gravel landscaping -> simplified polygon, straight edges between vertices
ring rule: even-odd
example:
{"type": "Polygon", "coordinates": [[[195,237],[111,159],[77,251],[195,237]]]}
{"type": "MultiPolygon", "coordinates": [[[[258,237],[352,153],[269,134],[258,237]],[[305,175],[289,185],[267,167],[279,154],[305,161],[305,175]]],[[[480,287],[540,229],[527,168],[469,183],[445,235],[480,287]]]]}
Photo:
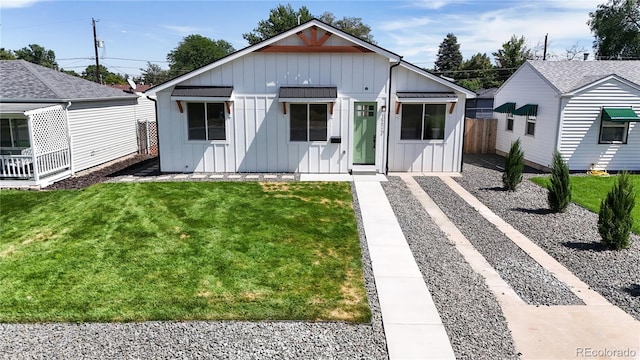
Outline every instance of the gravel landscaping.
{"type": "MultiPolygon", "coordinates": [[[[597,225],[598,215],[572,203],[564,214],[549,213],[546,201],[547,190],[527,180],[533,176],[539,176],[538,172],[528,169],[522,182],[514,193],[499,190],[502,186],[501,178],[504,159],[496,155],[486,156],[477,156],[465,155],[463,177],[454,179],[498,215],[538,245],[596,291],[638,320],[640,320],[640,236],[632,234],[632,246],[628,249],[618,251],[606,250],[601,245],[597,225]]],[[[640,198],[636,198],[636,206],[640,206],[640,198]]]]}
{"type": "Polygon", "coordinates": [[[518,246],[460,197],[441,180],[437,177],[416,177],[415,179],[447,216],[500,275],[527,304],[534,305],[580,305],[584,304],[565,284],[557,280],[549,271],[545,269],[522,250],[518,246]]]}
{"type": "Polygon", "coordinates": [[[447,237],[431,219],[417,199],[412,195],[402,180],[397,177],[388,177],[389,181],[381,183],[398,219],[403,232],[428,287],[451,342],[457,359],[507,359],[518,358],[511,335],[497,300],[487,287],[482,276],[474,272],[447,237]]]}

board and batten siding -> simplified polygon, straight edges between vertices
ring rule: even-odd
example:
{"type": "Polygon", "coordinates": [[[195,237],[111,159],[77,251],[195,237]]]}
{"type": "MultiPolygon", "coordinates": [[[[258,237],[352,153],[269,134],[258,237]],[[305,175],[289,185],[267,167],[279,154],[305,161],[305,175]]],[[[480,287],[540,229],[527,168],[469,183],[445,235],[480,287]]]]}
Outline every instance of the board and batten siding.
{"type": "Polygon", "coordinates": [[[636,122],[629,122],[627,144],[598,144],[601,124],[601,111],[603,107],[631,107],[640,115],[640,90],[631,87],[615,79],[611,79],[598,85],[588,88],[572,97],[565,100],[563,111],[560,150],[568,164],[570,170],[588,170],[593,163],[598,169],[617,170],[640,170],[640,125],[636,122]]]}
{"type": "Polygon", "coordinates": [[[68,109],[68,117],[71,140],[73,171],[79,171],[137,152],[136,120],[135,116],[136,98],[131,99],[96,102],[74,102],[68,109]]]}
{"type": "MultiPolygon", "coordinates": [[[[374,53],[335,53],[256,53],[248,54],[186,80],[181,85],[220,86],[234,86],[231,108],[226,120],[226,141],[187,141],[187,114],[179,112],[176,102],[171,99],[171,88],[158,92],[160,157],[161,172],[290,172],[313,173],[347,173],[351,163],[351,138],[354,101],[378,102],[379,129],[383,129],[383,116],[379,109],[385,103],[389,68],[389,59],[374,53]],[[277,98],[278,89],[282,86],[297,86],[302,85],[325,86],[337,86],[339,96],[335,101],[333,114],[329,114],[327,141],[317,142],[289,142],[289,114],[284,114],[283,105],[277,98]],[[330,136],[341,136],[342,143],[329,143],[330,136]]],[[[384,134],[378,131],[377,144],[383,143],[384,134]]],[[[381,170],[384,164],[379,159],[375,165],[381,170]]]]}
{"type": "Polygon", "coordinates": [[[514,122],[513,131],[507,131],[506,126],[506,114],[495,113],[498,120],[496,142],[496,150],[506,153],[510,151],[511,144],[519,138],[524,155],[525,160],[547,167],[551,166],[553,151],[556,150],[559,122],[560,99],[556,90],[526,62],[507,83],[501,87],[494,98],[494,106],[499,106],[507,102],[516,102],[516,109],[527,104],[538,104],[534,136],[525,135],[526,123],[526,116],[514,116],[514,122]]]}
{"type": "Polygon", "coordinates": [[[389,171],[396,172],[461,172],[462,145],[464,128],[465,95],[457,92],[458,98],[453,113],[449,114],[449,103],[446,107],[446,115],[444,135],[444,140],[400,140],[402,108],[397,115],[395,111],[397,103],[395,93],[399,91],[442,92],[451,92],[450,88],[435,82],[404,67],[393,68],[392,89],[392,96],[389,109],[391,113],[389,130],[390,134],[389,149],[389,171]]]}

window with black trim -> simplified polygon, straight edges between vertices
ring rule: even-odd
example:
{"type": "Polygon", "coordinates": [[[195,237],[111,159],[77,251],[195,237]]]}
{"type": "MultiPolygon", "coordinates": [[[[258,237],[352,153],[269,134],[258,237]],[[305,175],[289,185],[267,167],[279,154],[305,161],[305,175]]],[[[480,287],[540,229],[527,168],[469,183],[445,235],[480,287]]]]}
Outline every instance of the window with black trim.
{"type": "Polygon", "coordinates": [[[293,103],[288,105],[290,106],[290,141],[302,142],[311,141],[327,141],[327,130],[328,108],[327,104],[299,104],[293,103]]]}
{"type": "Polygon", "coordinates": [[[401,125],[401,129],[400,140],[444,140],[444,135],[446,112],[446,104],[406,104],[402,104],[401,125]]]}
{"type": "Polygon", "coordinates": [[[527,115],[526,118],[525,131],[525,135],[534,136],[535,136],[536,118],[535,116],[527,115]]]}
{"type": "Polygon", "coordinates": [[[506,117],[506,130],[509,131],[513,131],[514,121],[514,115],[510,113],[508,113],[506,117]]]}
{"type": "Polygon", "coordinates": [[[225,115],[224,103],[187,103],[188,135],[188,140],[226,140],[225,115]]]}
{"type": "Polygon", "coordinates": [[[611,121],[601,120],[601,124],[600,133],[599,143],[622,143],[627,144],[628,122],[617,122],[611,121]]]}

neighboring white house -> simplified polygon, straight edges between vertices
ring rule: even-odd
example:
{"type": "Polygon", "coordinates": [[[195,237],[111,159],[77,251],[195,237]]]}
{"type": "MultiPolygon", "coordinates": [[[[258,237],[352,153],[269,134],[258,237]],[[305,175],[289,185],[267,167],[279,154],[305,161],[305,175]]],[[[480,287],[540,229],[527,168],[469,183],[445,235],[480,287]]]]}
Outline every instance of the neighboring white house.
{"type": "Polygon", "coordinates": [[[160,170],[164,172],[275,172],[330,173],[406,171],[460,171],[461,167],[465,99],[476,96],[471,92],[404,61],[401,56],[352,36],[317,20],[312,20],[277,36],[239,51],[208,65],[150,89],[145,94],[157,95],[160,154],[160,170]]]}
{"type": "Polygon", "coordinates": [[[527,61],[497,91],[494,102],[497,106],[494,110],[498,119],[496,147],[496,152],[503,155],[508,153],[511,143],[519,138],[528,164],[540,168],[550,168],[554,150],[559,150],[571,171],[586,170],[591,168],[613,170],[640,170],[640,66],[640,61],[527,61]]]}
{"type": "MultiPolygon", "coordinates": [[[[43,187],[85,169],[137,152],[136,111],[141,110],[138,106],[138,95],[128,93],[21,60],[2,60],[0,66],[0,186],[12,186],[33,185],[43,187]]],[[[149,111],[144,110],[145,117],[149,111]]]]}

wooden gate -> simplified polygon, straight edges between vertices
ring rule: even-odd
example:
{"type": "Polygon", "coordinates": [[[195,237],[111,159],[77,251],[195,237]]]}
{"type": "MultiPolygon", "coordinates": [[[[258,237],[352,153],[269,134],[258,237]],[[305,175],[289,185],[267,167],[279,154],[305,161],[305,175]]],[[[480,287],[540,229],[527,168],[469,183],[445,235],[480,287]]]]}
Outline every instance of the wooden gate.
{"type": "Polygon", "coordinates": [[[464,153],[469,154],[491,154],[495,153],[496,136],[497,128],[497,119],[485,119],[465,118],[464,145],[464,153]]]}

